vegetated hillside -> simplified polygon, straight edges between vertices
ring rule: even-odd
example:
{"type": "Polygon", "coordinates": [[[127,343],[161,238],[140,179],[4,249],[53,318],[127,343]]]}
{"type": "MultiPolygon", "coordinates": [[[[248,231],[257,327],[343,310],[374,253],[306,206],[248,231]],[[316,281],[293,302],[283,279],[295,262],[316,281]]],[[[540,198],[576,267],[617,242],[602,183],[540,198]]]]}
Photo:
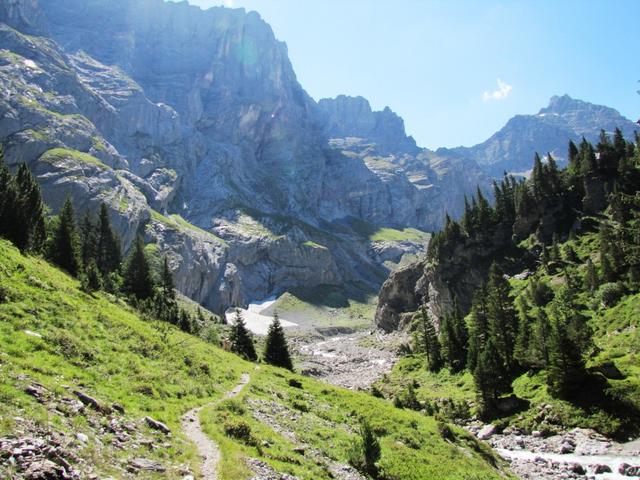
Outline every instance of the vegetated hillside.
{"type": "Polygon", "coordinates": [[[439,402],[450,418],[469,416],[468,401],[473,401],[475,412],[488,419],[502,416],[528,430],[553,431],[572,426],[591,427],[610,435],[640,431],[639,321],[640,317],[640,144],[626,142],[618,130],[612,139],[603,132],[595,148],[585,140],[579,146],[569,143],[569,168],[559,171],[551,157],[545,165],[536,155],[531,180],[519,181],[509,177],[495,187],[496,206],[490,206],[481,194],[466,203],[466,212],[460,222],[448,221],[444,229],[433,237],[427,260],[393,274],[383,287],[377,312],[378,324],[389,329],[401,325],[411,325],[416,335],[413,353],[397,365],[388,384],[381,380],[379,388],[402,404],[415,400],[415,389],[419,400],[450,398],[457,402],[439,402]]]}
{"type": "Polygon", "coordinates": [[[302,479],[334,478],[327,472],[336,466],[346,464],[360,416],[368,418],[381,445],[380,470],[389,478],[405,479],[422,478],[462,479],[505,478],[493,465],[499,464],[493,455],[466,433],[419,414],[396,409],[389,403],[362,393],[344,391],[267,365],[258,367],[163,322],[143,318],[119,299],[103,292],[88,294],[79,289],[79,282],[36,257],[25,256],[4,240],[0,240],[0,452],[0,477],[21,479],[39,469],[49,469],[53,478],[86,478],[91,474],[121,478],[180,478],[199,469],[199,457],[180,431],[179,418],[191,407],[215,401],[235,385],[243,372],[252,376],[243,396],[203,410],[202,417],[207,432],[220,442],[222,454],[221,478],[238,480],[254,475],[249,465],[291,473],[302,479]],[[164,423],[171,431],[170,436],[148,425],[145,416],[164,423]],[[246,464],[245,458],[257,459],[246,464]]]}

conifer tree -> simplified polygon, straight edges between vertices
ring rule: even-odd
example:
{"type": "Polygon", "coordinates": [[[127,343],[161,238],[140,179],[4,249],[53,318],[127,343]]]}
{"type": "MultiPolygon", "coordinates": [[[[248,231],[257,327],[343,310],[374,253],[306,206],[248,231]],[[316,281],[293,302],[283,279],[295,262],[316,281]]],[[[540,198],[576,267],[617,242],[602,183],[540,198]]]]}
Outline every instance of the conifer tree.
{"type": "Polygon", "coordinates": [[[503,271],[495,263],[490,267],[487,289],[487,314],[489,335],[492,339],[492,344],[497,348],[501,363],[505,373],[512,372],[515,366],[514,357],[515,342],[518,329],[517,316],[516,316],[513,301],[510,296],[510,286],[508,282],[504,277],[503,271]]]}
{"type": "Polygon", "coordinates": [[[460,372],[465,368],[467,360],[467,347],[468,337],[466,325],[458,304],[456,297],[454,297],[452,311],[444,316],[441,322],[440,331],[440,335],[443,352],[448,366],[452,372],[460,372]]]}
{"type": "Polygon", "coordinates": [[[46,237],[44,213],[44,206],[41,195],[40,187],[25,163],[22,163],[19,167],[15,180],[16,188],[18,195],[18,204],[16,205],[18,218],[18,223],[15,227],[16,233],[14,242],[21,251],[41,252],[46,237]]]}
{"type": "MultiPolygon", "coordinates": [[[[167,255],[164,256],[162,275],[161,273],[161,285],[163,298],[166,303],[174,303],[176,299],[175,286],[174,282],[173,275],[169,267],[167,255]]],[[[198,310],[200,313],[202,311],[198,310]]]]}
{"type": "Polygon", "coordinates": [[[290,370],[293,370],[293,366],[288,347],[285,334],[279,319],[277,313],[274,313],[273,321],[270,326],[267,335],[263,357],[264,361],[272,365],[290,370]]]}
{"type": "Polygon", "coordinates": [[[101,274],[93,258],[91,258],[88,263],[85,267],[85,273],[82,275],[81,280],[82,288],[88,293],[100,290],[102,287],[102,281],[101,274]]]}
{"type": "Polygon", "coordinates": [[[250,361],[257,361],[257,356],[252,337],[246,327],[246,325],[241,313],[240,309],[236,309],[235,314],[234,321],[231,329],[230,336],[231,351],[244,358],[250,361]]]}
{"type": "Polygon", "coordinates": [[[591,259],[592,258],[588,258],[586,262],[586,272],[584,282],[584,286],[589,292],[593,293],[597,288],[599,284],[597,272],[595,267],[591,259]]]}
{"type": "Polygon", "coordinates": [[[89,210],[86,210],[80,228],[80,235],[81,245],[80,252],[83,265],[88,266],[92,259],[95,263],[97,256],[98,244],[96,228],[94,224],[89,210]]]}
{"type": "Polygon", "coordinates": [[[6,238],[16,244],[17,226],[19,219],[18,193],[14,178],[9,169],[4,162],[3,152],[0,147],[0,236],[6,238]]]}
{"type": "Polygon", "coordinates": [[[495,409],[497,400],[502,390],[502,386],[506,383],[502,375],[503,370],[497,348],[493,343],[492,338],[489,338],[484,348],[479,354],[476,367],[473,371],[474,382],[478,396],[479,408],[479,412],[481,416],[486,417],[492,414],[495,409]]]}
{"type": "Polygon", "coordinates": [[[569,167],[572,173],[578,172],[580,170],[579,159],[579,152],[577,147],[574,142],[570,139],[568,150],[568,157],[569,167]]]}
{"type": "Polygon", "coordinates": [[[98,222],[97,261],[96,262],[103,275],[106,276],[111,273],[117,271],[120,265],[121,259],[121,250],[120,241],[118,237],[111,228],[109,214],[106,206],[103,202],[100,207],[98,222]]]}
{"type": "Polygon", "coordinates": [[[48,256],[52,262],[75,277],[79,274],[81,262],[80,257],[79,241],[75,219],[75,215],[72,203],[70,197],[67,197],[58,217],[58,221],[53,233],[48,256]]]}
{"type": "Polygon", "coordinates": [[[575,394],[586,377],[585,356],[592,346],[591,331],[587,323],[587,319],[581,314],[571,288],[565,285],[559,289],[550,307],[552,317],[549,347],[549,361],[547,379],[547,383],[551,394],[560,398],[568,398],[575,394]]]}
{"type": "Polygon", "coordinates": [[[487,294],[486,286],[482,284],[475,293],[470,314],[469,333],[469,342],[467,358],[467,367],[471,372],[475,371],[481,353],[484,349],[488,339],[488,319],[486,298],[487,294]]]}
{"type": "Polygon", "coordinates": [[[430,371],[438,371],[442,366],[442,360],[440,346],[434,325],[430,318],[424,305],[420,308],[419,325],[417,335],[417,342],[418,350],[426,355],[427,367],[430,371]]]}
{"type": "Polygon", "coordinates": [[[123,291],[139,300],[145,300],[151,298],[153,295],[154,286],[149,263],[144,250],[144,244],[142,238],[138,237],[130,254],[127,260],[123,277],[123,291]]]}

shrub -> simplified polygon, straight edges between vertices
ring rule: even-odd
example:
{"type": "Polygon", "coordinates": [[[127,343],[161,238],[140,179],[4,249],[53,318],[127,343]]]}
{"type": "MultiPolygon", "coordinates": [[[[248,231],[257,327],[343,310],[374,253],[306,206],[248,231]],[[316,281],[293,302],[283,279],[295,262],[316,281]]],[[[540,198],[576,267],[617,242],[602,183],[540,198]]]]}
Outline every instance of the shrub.
{"type": "Polygon", "coordinates": [[[227,399],[222,401],[219,405],[218,410],[224,410],[228,411],[237,415],[243,415],[246,413],[246,409],[240,400],[236,399],[227,399]]]}
{"type": "Polygon", "coordinates": [[[292,403],[292,407],[297,410],[305,413],[309,411],[309,407],[307,403],[298,400],[294,400],[292,403]]]}
{"type": "Polygon", "coordinates": [[[292,378],[288,380],[288,385],[292,387],[302,389],[303,387],[301,382],[293,378],[292,378]]]}
{"type": "Polygon", "coordinates": [[[246,422],[242,420],[227,420],[224,424],[224,432],[228,437],[233,438],[242,442],[248,445],[255,445],[257,444],[256,440],[252,434],[250,425],[246,422]]]}
{"type": "Polygon", "coordinates": [[[596,298],[598,302],[606,307],[611,307],[615,305],[620,299],[624,294],[624,287],[619,283],[605,283],[599,287],[596,293],[596,298]]]}
{"type": "Polygon", "coordinates": [[[354,439],[347,453],[349,463],[355,468],[362,473],[377,479],[378,471],[377,463],[381,455],[381,450],[379,442],[373,430],[365,418],[360,420],[359,436],[354,439]]]}
{"type": "Polygon", "coordinates": [[[439,433],[442,438],[446,440],[453,441],[455,440],[455,435],[453,431],[451,429],[448,423],[442,421],[438,421],[437,424],[437,428],[439,433]]]}

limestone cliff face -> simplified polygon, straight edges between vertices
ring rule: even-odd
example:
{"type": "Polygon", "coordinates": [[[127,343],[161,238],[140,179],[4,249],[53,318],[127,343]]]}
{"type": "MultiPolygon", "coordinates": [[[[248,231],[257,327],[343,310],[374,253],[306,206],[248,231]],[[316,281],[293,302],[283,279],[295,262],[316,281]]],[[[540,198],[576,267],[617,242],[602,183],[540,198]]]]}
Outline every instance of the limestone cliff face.
{"type": "MultiPolygon", "coordinates": [[[[404,175],[373,168],[365,161],[330,145],[325,116],[296,80],[284,46],[257,14],[238,9],[214,8],[206,11],[160,0],[10,0],[0,5],[0,135],[9,165],[28,161],[43,186],[45,199],[56,212],[70,194],[78,211],[95,210],[102,201],[106,202],[126,247],[141,233],[170,258],[179,290],[217,311],[299,286],[350,284],[375,291],[391,268],[406,255],[416,255],[425,249],[424,241],[373,242],[348,227],[343,219],[356,218],[372,224],[427,227],[438,220],[421,213],[429,208],[404,175]]],[[[402,120],[387,110],[377,114],[370,133],[390,151],[415,149],[415,144],[405,138],[402,120]]]]}

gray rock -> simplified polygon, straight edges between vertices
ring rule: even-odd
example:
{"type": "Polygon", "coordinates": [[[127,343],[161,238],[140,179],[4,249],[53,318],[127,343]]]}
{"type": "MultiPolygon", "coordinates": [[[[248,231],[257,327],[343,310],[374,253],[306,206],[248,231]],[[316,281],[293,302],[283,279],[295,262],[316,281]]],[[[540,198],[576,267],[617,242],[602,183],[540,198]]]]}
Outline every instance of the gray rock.
{"type": "Polygon", "coordinates": [[[497,426],[493,425],[494,424],[490,424],[485,426],[477,433],[477,438],[480,440],[487,440],[497,433],[498,429],[497,426]]]}
{"type": "Polygon", "coordinates": [[[165,434],[169,434],[171,431],[169,427],[163,423],[152,418],[148,416],[144,418],[144,420],[149,427],[153,429],[157,430],[165,434]]]}

